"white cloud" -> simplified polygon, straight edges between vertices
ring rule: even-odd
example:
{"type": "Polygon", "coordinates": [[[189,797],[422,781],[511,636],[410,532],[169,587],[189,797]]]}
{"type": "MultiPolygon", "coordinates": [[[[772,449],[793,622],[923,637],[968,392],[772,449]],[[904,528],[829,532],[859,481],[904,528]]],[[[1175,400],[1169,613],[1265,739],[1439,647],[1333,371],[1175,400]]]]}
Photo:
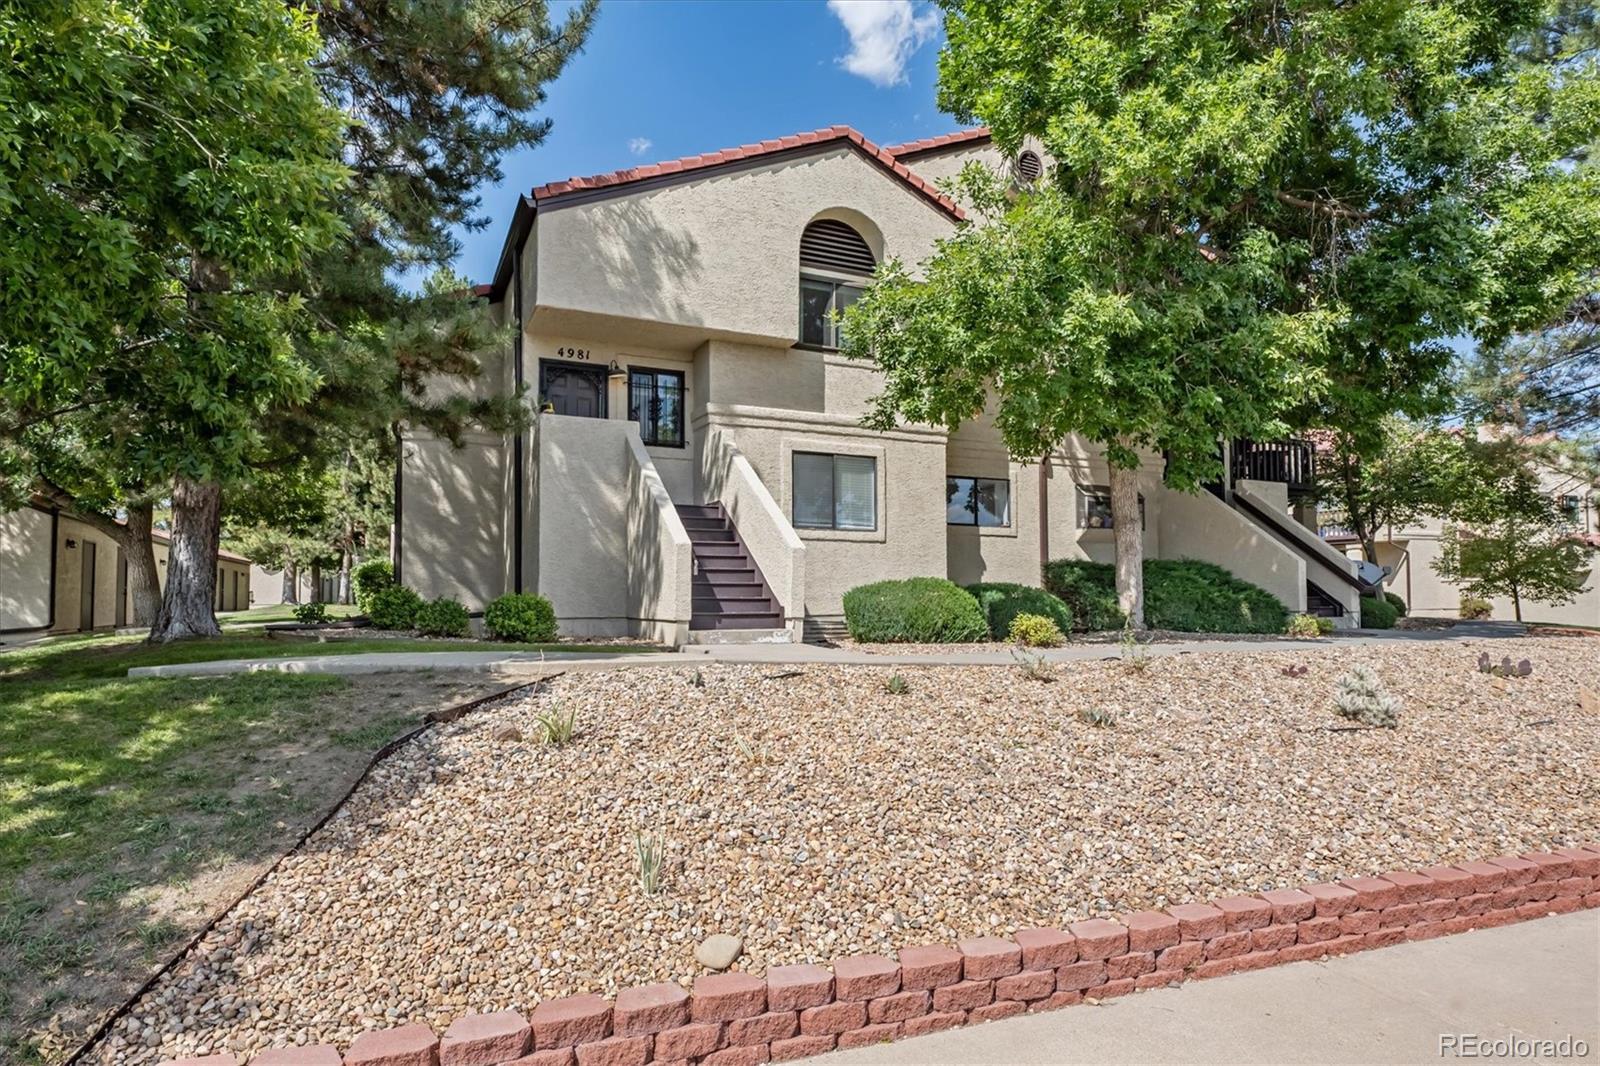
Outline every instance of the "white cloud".
{"type": "Polygon", "coordinates": [[[828,7],[844,26],[850,38],[851,51],[839,60],[847,71],[863,77],[881,87],[905,83],[905,68],[912,55],[938,32],[941,18],[936,10],[918,5],[914,0],[828,0],[828,7]]]}
{"type": "Polygon", "coordinates": [[[653,143],[650,139],[642,137],[633,137],[627,142],[628,150],[635,155],[642,156],[653,147],[653,143]]]}

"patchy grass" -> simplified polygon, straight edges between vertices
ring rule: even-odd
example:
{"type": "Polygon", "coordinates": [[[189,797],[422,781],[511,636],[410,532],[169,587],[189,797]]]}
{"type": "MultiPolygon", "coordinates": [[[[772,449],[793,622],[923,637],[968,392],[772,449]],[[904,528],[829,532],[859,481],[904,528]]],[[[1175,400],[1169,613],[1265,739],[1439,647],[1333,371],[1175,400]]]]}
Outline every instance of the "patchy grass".
{"type": "MultiPolygon", "coordinates": [[[[218,622],[225,628],[280,622],[296,621],[294,614],[297,605],[279,604],[251,608],[244,611],[223,613],[218,615],[218,622]]],[[[354,605],[325,604],[330,617],[336,620],[355,616],[360,613],[354,605]]]]}
{"type": "Polygon", "coordinates": [[[63,681],[125,677],[129,668],[234,659],[285,658],[345,655],[372,652],[420,652],[459,651],[657,653],[665,650],[658,645],[630,644],[623,645],[495,642],[466,640],[433,640],[416,638],[350,637],[320,641],[273,638],[258,630],[244,629],[214,639],[185,641],[164,645],[147,645],[142,637],[101,634],[65,636],[7,651],[0,648],[0,682],[40,680],[63,681]]]}
{"type": "Polygon", "coordinates": [[[45,1062],[64,1059],[102,1011],[122,1000],[170,952],[279,854],[345,789],[373,750],[418,723],[424,713],[505,687],[509,683],[477,675],[403,674],[349,678],[263,673],[217,678],[127,679],[128,666],[266,654],[349,653],[345,646],[292,645],[240,636],[157,648],[124,638],[72,637],[0,654],[0,945],[0,1061],[45,1062]]]}

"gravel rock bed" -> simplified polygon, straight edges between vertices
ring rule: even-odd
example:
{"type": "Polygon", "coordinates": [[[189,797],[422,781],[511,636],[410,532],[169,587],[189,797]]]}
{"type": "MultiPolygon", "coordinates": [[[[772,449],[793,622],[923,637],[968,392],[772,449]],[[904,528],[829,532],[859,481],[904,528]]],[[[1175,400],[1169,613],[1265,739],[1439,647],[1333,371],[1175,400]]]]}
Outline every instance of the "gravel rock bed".
{"type": "Polygon", "coordinates": [[[800,676],[766,666],[669,667],[564,675],[538,695],[505,702],[435,730],[384,762],[345,808],[134,1008],[98,1052],[103,1060],[131,1062],[288,1042],[346,1042],[362,1029],[422,1020],[440,1029],[465,1010],[530,1009],[540,998],[693,977],[695,944],[715,932],[744,938],[740,970],[831,958],[1213,896],[1574,843],[1600,835],[1600,719],[1579,707],[1579,689],[1600,674],[1600,642],[1530,638],[1517,646],[1535,664],[1532,677],[1500,682],[1476,671],[1477,655],[1494,641],[1157,658],[1138,671],[1115,661],[1061,664],[1048,684],[1009,666],[926,667],[804,666],[800,676]],[[1335,732],[1330,693],[1337,675],[1365,662],[1404,703],[1398,731],[1335,732]],[[635,831],[660,837],[667,854],[659,894],[645,896],[636,877],[635,831]],[[536,715],[557,708],[576,711],[579,734],[567,747],[538,745],[536,715]],[[1114,728],[1093,728],[1077,717],[1087,707],[1116,715],[1114,728]],[[909,693],[885,691],[892,672],[908,679],[909,693]]]}

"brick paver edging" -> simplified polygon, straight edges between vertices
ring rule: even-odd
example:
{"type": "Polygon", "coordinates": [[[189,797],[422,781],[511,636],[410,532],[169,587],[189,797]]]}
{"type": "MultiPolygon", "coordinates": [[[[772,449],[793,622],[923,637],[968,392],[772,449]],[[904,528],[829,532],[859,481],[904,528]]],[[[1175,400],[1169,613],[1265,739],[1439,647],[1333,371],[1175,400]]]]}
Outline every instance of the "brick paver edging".
{"type": "MultiPolygon", "coordinates": [[[[1072,923],[1065,928],[1024,929],[1010,939],[985,936],[946,945],[907,946],[896,961],[880,955],[852,956],[821,965],[771,967],[763,979],[739,971],[699,976],[690,992],[671,982],[629,988],[613,999],[581,994],[542,1002],[527,1017],[512,1011],[465,1015],[440,1036],[423,1023],[363,1033],[342,1054],[330,1045],[274,1049],[255,1054],[249,1066],[641,1066],[647,1063],[735,1066],[782,1061],[1115,996],[1176,983],[1380,947],[1600,905],[1600,842],[1575,847],[1246,895],[1072,923]]],[[[171,1060],[163,1066],[239,1066],[233,1055],[171,1060]]]]}

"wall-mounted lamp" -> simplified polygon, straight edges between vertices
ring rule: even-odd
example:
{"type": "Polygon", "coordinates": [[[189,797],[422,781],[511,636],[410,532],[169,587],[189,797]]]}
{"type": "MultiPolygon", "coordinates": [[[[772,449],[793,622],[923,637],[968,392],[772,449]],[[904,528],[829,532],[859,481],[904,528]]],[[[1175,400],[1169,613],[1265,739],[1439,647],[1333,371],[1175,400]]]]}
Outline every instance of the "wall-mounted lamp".
{"type": "Polygon", "coordinates": [[[78,545],[77,539],[68,538],[65,542],[66,549],[71,550],[76,549],[78,545]]]}
{"type": "Polygon", "coordinates": [[[619,366],[617,360],[613,359],[610,364],[608,375],[609,380],[624,380],[628,377],[628,372],[619,366]]]}

